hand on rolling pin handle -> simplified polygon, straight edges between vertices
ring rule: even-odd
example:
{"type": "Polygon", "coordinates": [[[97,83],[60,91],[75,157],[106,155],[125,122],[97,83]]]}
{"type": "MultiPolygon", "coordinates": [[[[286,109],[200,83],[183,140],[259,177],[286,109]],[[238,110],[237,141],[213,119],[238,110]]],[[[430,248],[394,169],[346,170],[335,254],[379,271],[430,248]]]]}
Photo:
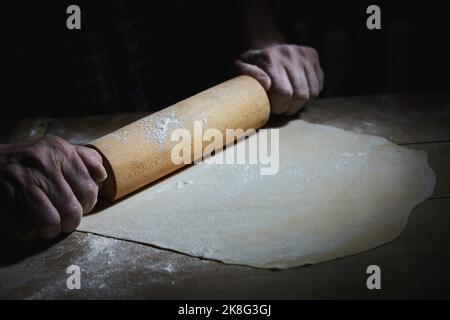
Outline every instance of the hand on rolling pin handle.
{"type": "Polygon", "coordinates": [[[309,102],[318,96],[323,87],[324,77],[320,64],[318,55],[316,50],[310,47],[282,44],[276,44],[265,48],[254,50],[250,50],[239,56],[235,63],[239,73],[248,75],[258,80],[268,93],[271,106],[271,112],[275,114],[293,115],[309,102]]]}
{"type": "Polygon", "coordinates": [[[92,149],[73,145],[57,137],[44,137],[35,141],[13,145],[0,145],[0,200],[2,204],[0,223],[8,230],[19,239],[26,240],[39,236],[47,239],[54,238],[62,232],[71,232],[79,225],[82,215],[92,210],[97,200],[98,184],[106,179],[106,171],[102,164],[102,159],[99,153],[92,149]]]}

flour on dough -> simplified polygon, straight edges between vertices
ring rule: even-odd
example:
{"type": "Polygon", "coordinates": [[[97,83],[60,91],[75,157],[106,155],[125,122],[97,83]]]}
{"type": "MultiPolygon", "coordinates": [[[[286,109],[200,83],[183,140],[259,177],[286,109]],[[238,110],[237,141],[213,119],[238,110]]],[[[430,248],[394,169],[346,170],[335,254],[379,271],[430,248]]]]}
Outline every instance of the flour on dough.
{"type": "Polygon", "coordinates": [[[325,261],[364,251],[390,241],[397,237],[406,226],[409,214],[413,208],[432,194],[435,182],[435,175],[428,165],[426,153],[395,145],[380,137],[358,134],[326,126],[312,124],[296,119],[280,129],[280,168],[278,174],[271,176],[261,176],[257,165],[194,165],[155,184],[125,199],[98,213],[85,217],[78,230],[87,231],[150,244],[199,257],[218,260],[228,263],[268,268],[286,268],[325,261]]]}

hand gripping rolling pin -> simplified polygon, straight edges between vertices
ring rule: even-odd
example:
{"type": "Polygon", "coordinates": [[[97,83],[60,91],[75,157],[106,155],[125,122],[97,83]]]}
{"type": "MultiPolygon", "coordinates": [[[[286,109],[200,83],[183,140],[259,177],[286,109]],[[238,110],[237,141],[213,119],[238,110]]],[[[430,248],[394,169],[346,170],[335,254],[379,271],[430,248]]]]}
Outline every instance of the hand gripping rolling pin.
{"type": "MultiPolygon", "coordinates": [[[[103,182],[100,192],[100,196],[111,201],[118,199],[184,166],[184,163],[176,164],[172,161],[171,155],[173,147],[178,143],[171,140],[171,134],[175,129],[183,128],[194,134],[194,121],[201,121],[203,132],[210,128],[218,129],[225,135],[225,129],[256,129],[262,127],[269,118],[270,108],[268,98],[264,89],[256,80],[248,76],[239,76],[209,89],[119,129],[91,142],[87,145],[97,150],[103,156],[103,163],[108,175],[107,179],[103,182]]],[[[192,146],[192,162],[203,155],[195,154],[192,146]]]]}

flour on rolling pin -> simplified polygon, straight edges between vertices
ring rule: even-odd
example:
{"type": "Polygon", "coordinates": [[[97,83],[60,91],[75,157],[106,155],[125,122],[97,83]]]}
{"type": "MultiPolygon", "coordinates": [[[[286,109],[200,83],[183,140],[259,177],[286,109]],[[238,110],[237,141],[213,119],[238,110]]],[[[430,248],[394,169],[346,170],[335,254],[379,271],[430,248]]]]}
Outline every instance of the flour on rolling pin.
{"type": "Polygon", "coordinates": [[[124,131],[117,131],[110,133],[111,137],[113,137],[124,143],[127,143],[128,141],[128,131],[126,130],[122,130],[124,131]]]}
{"type": "Polygon", "coordinates": [[[181,126],[181,122],[176,116],[174,110],[167,115],[159,115],[153,118],[149,118],[149,117],[139,120],[139,127],[143,129],[145,133],[145,137],[150,141],[156,141],[163,145],[171,131],[181,126]]]}
{"type": "MultiPolygon", "coordinates": [[[[264,125],[269,118],[270,108],[268,97],[263,87],[254,79],[248,76],[239,76],[200,93],[128,125],[92,142],[88,146],[93,147],[102,154],[104,164],[108,174],[108,179],[103,183],[101,194],[106,199],[115,200],[128,194],[180,168],[186,164],[174,163],[171,157],[172,151],[176,144],[171,138],[171,134],[177,129],[186,129],[193,137],[194,123],[201,121],[204,130],[216,129],[223,133],[229,129],[257,129],[264,125]]],[[[197,153],[192,140],[191,145],[192,154],[190,158],[194,161],[202,157],[202,152],[197,153]]]]}
{"type": "MultiPolygon", "coordinates": [[[[172,130],[176,128],[180,127],[181,123],[177,118],[174,112],[171,112],[168,116],[158,115],[154,118],[144,118],[138,121],[140,127],[144,132],[145,137],[150,141],[154,142],[155,140],[161,144],[168,138],[168,133],[172,130]]],[[[128,130],[118,130],[109,134],[113,137],[124,143],[128,143],[128,137],[129,133],[128,130]]]]}

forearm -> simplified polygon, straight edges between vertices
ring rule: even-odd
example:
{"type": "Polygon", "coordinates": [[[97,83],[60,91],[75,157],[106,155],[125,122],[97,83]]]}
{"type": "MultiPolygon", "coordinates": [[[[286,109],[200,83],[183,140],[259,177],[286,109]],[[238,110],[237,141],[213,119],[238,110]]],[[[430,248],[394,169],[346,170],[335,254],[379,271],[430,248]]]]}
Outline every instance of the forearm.
{"type": "Polygon", "coordinates": [[[273,45],[285,43],[285,38],[279,29],[276,21],[271,9],[271,4],[269,0],[245,0],[243,3],[243,12],[245,39],[249,49],[262,49],[273,45]]]}
{"type": "Polygon", "coordinates": [[[5,149],[11,145],[9,144],[0,144],[0,151],[4,150],[5,149]]]}

